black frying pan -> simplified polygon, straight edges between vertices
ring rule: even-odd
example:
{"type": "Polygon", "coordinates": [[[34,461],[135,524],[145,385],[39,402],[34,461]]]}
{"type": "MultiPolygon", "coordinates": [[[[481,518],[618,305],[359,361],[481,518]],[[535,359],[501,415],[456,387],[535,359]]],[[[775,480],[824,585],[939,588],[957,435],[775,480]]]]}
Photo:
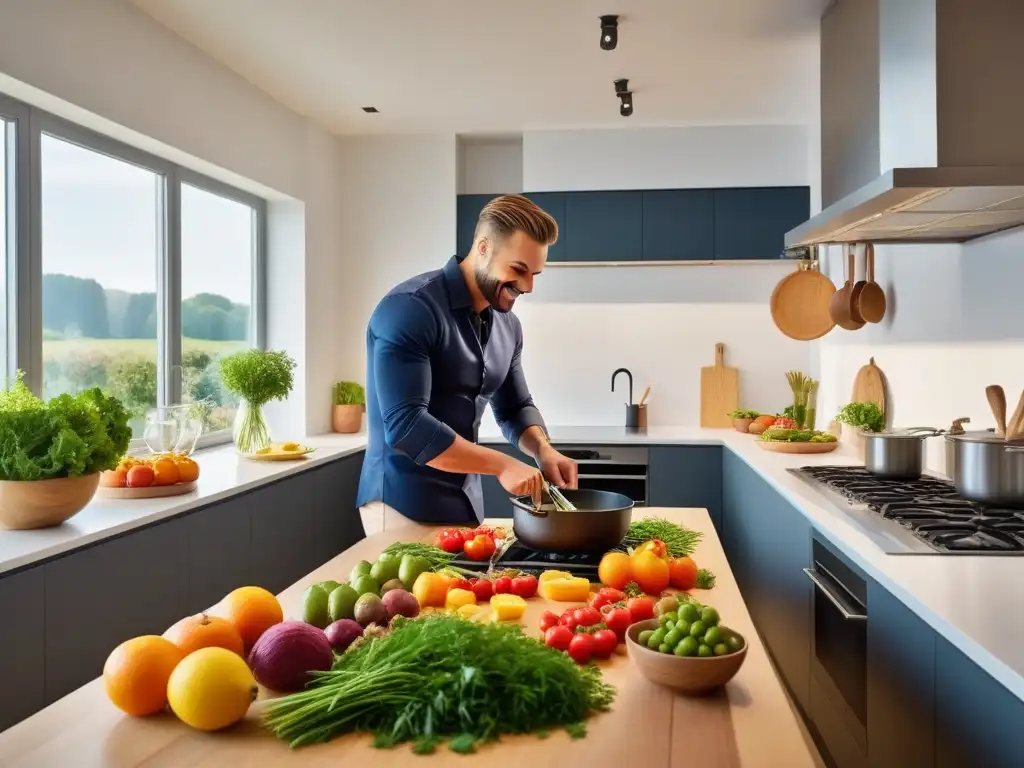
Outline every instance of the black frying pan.
{"type": "Polygon", "coordinates": [[[538,512],[529,496],[511,498],[513,509],[513,529],[518,540],[537,550],[565,552],[604,552],[620,544],[628,531],[634,502],[627,496],[614,492],[588,489],[563,490],[562,495],[576,507],[576,511],[566,512],[556,510],[550,501],[545,501],[538,512]]]}

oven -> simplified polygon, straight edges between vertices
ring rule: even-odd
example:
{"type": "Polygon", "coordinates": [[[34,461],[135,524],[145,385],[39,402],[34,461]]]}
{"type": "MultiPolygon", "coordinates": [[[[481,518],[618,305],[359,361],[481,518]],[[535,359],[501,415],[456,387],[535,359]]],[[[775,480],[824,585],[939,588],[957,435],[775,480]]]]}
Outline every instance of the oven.
{"type": "Polygon", "coordinates": [[[610,491],[622,494],[629,498],[638,506],[644,506],[647,502],[648,448],[639,446],[603,446],[599,447],[565,446],[555,446],[557,450],[578,463],[578,488],[610,491]]]}

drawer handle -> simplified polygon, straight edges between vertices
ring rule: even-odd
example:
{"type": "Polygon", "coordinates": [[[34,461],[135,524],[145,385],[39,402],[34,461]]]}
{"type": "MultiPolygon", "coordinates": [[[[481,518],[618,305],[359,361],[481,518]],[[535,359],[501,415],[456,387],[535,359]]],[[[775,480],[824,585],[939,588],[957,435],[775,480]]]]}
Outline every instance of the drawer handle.
{"type": "Polygon", "coordinates": [[[829,586],[825,584],[815,570],[804,567],[803,571],[809,580],[813,583],[816,588],[820,590],[842,615],[845,620],[850,621],[866,621],[868,617],[866,613],[856,613],[849,611],[832,591],[829,586]]]}

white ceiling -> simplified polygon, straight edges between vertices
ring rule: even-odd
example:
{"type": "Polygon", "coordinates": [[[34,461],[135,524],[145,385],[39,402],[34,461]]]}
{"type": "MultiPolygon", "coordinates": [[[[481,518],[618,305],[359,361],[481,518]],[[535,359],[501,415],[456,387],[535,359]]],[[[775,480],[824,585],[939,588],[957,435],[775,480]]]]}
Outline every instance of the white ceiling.
{"type": "Polygon", "coordinates": [[[137,6],[292,109],[339,133],[418,132],[503,133],[543,129],[663,125],[804,123],[818,119],[818,24],[824,0],[431,0],[131,0],[137,6]],[[617,50],[599,49],[599,14],[621,13],[617,50]],[[636,105],[632,117],[620,118],[612,80],[628,77],[636,105]],[[362,106],[377,106],[379,115],[364,114],[362,106]]]}

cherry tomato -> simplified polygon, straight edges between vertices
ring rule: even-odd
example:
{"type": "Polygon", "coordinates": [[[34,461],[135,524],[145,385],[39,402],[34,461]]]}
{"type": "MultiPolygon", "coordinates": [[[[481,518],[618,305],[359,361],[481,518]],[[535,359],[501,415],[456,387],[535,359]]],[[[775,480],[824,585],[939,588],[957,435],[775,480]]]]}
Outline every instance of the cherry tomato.
{"type": "Polygon", "coordinates": [[[545,633],[553,627],[559,626],[559,617],[554,613],[550,611],[544,611],[539,618],[539,628],[542,633],[545,633]]]}
{"type": "Polygon", "coordinates": [[[596,609],[601,610],[607,605],[626,600],[626,594],[619,590],[607,586],[592,594],[589,600],[589,604],[596,609]]]}
{"type": "Polygon", "coordinates": [[[574,634],[568,646],[568,654],[576,663],[582,665],[589,662],[594,652],[594,640],[591,634],[574,634]]]}
{"type": "Polygon", "coordinates": [[[485,525],[481,525],[472,531],[472,536],[480,535],[484,535],[488,536],[493,539],[497,537],[494,529],[490,526],[485,525]]]}
{"type": "Polygon", "coordinates": [[[479,603],[489,600],[494,593],[494,585],[490,580],[481,578],[474,580],[471,584],[471,588],[479,603]]]}
{"type": "Polygon", "coordinates": [[[469,558],[476,561],[488,560],[494,552],[496,547],[494,539],[484,534],[479,534],[464,542],[464,551],[469,558]]]}
{"type": "Polygon", "coordinates": [[[502,576],[494,580],[494,594],[504,594],[511,593],[512,587],[512,579],[507,576],[502,576]]]}
{"type": "Polygon", "coordinates": [[[472,591],[472,583],[467,578],[459,578],[451,581],[450,584],[449,589],[462,589],[468,591],[472,591]]]}
{"type": "Polygon", "coordinates": [[[630,613],[631,617],[633,623],[653,618],[655,602],[651,597],[636,597],[628,600],[626,606],[630,613]]]}
{"type": "Polygon", "coordinates": [[[463,551],[465,536],[462,529],[454,528],[447,528],[438,532],[435,539],[435,546],[449,553],[458,553],[463,551]]]}
{"type": "Polygon", "coordinates": [[[619,640],[615,632],[609,629],[602,629],[593,633],[591,636],[593,640],[593,656],[599,659],[608,659],[617,647],[619,640]]]}
{"type": "Polygon", "coordinates": [[[613,631],[620,640],[623,639],[628,628],[633,621],[630,611],[626,608],[610,605],[603,608],[601,612],[603,621],[609,630],[613,631]]]}
{"type": "Polygon", "coordinates": [[[563,626],[567,627],[571,631],[576,631],[577,623],[572,610],[564,612],[558,622],[563,626]]]}
{"type": "Polygon", "coordinates": [[[526,599],[532,598],[536,595],[538,587],[538,582],[537,578],[531,575],[524,575],[512,579],[511,584],[511,593],[526,599]]]}
{"type": "Polygon", "coordinates": [[[597,609],[591,606],[581,608],[574,609],[573,616],[577,625],[587,627],[592,626],[601,622],[601,614],[597,609]]]}
{"type": "Polygon", "coordinates": [[[562,651],[567,651],[574,638],[572,631],[566,627],[562,626],[554,626],[545,631],[544,642],[547,647],[562,651]]]}

